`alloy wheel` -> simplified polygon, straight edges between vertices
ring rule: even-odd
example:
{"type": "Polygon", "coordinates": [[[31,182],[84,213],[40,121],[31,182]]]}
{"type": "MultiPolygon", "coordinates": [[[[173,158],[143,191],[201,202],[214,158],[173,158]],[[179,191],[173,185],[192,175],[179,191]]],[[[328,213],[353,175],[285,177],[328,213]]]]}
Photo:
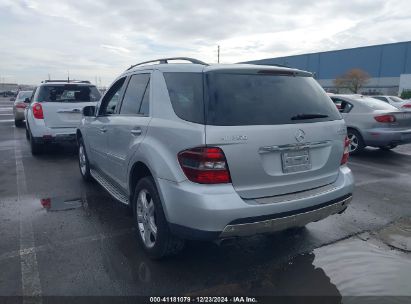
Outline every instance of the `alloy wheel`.
{"type": "Polygon", "coordinates": [[[87,172],[87,162],[85,153],[83,145],[81,144],[79,147],[79,159],[80,169],[83,176],[85,176],[87,172]]]}
{"type": "Polygon", "coordinates": [[[146,247],[149,248],[153,248],[157,239],[157,229],[155,213],[155,206],[152,198],[150,194],[147,189],[143,189],[138,193],[137,206],[137,221],[140,235],[146,247]]]}
{"type": "Polygon", "coordinates": [[[354,134],[348,134],[348,139],[350,140],[349,151],[349,152],[353,152],[357,150],[359,145],[359,141],[358,137],[354,134]]]}

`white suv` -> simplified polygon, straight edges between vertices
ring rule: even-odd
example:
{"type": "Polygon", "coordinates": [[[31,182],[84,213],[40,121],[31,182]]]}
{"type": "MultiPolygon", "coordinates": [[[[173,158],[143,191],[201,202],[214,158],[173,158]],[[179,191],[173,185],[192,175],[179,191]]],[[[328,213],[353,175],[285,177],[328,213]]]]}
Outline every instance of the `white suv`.
{"type": "Polygon", "coordinates": [[[40,153],[44,145],[50,143],[55,143],[68,141],[75,142],[76,129],[81,120],[83,107],[93,105],[95,105],[100,98],[100,94],[96,87],[88,81],[45,80],[34,91],[30,101],[30,104],[25,112],[26,120],[26,136],[29,141],[30,139],[31,151],[33,155],[40,153]]]}

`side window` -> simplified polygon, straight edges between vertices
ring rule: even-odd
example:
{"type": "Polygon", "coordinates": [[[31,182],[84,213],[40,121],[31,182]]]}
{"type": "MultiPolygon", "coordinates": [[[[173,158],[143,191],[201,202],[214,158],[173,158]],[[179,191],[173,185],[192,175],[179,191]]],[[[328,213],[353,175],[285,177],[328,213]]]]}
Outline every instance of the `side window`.
{"type": "Polygon", "coordinates": [[[346,113],[350,112],[353,107],[354,106],[350,103],[344,100],[338,98],[332,97],[332,100],[336,106],[340,113],[346,113]]]}
{"type": "Polygon", "coordinates": [[[115,110],[120,100],[120,99],[125,81],[125,77],[120,79],[115,83],[114,83],[102,99],[101,106],[99,113],[101,115],[110,115],[115,113],[115,110]]]}
{"type": "Polygon", "coordinates": [[[140,114],[140,110],[143,98],[145,100],[145,92],[149,82],[150,74],[136,74],[132,75],[128,83],[127,89],[126,89],[121,107],[120,114],[140,114]]]}
{"type": "Polygon", "coordinates": [[[149,116],[149,108],[150,90],[150,80],[147,84],[142,102],[140,107],[139,114],[146,116],[149,116]]]}

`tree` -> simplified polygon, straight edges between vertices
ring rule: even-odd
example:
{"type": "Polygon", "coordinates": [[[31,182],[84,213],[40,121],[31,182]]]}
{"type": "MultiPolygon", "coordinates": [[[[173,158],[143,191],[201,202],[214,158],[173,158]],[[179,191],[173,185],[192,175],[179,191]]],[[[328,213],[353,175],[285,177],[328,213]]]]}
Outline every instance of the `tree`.
{"type": "Polygon", "coordinates": [[[342,75],[338,76],[334,81],[334,85],[338,88],[345,88],[349,90],[353,93],[358,93],[359,90],[369,81],[370,77],[370,75],[366,72],[358,68],[354,68],[349,70],[342,75]]]}
{"type": "Polygon", "coordinates": [[[404,99],[411,99],[411,90],[403,90],[401,94],[401,98],[404,99]]]}

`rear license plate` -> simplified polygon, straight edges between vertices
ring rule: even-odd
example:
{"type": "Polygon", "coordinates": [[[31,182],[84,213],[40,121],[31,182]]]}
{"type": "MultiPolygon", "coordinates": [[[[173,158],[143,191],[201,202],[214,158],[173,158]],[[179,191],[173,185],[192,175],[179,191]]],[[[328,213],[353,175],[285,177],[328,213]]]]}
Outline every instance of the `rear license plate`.
{"type": "Polygon", "coordinates": [[[307,149],[301,149],[303,150],[291,151],[284,152],[281,154],[282,160],[282,168],[284,173],[291,173],[310,170],[311,168],[311,163],[310,159],[309,150],[307,149]]]}

